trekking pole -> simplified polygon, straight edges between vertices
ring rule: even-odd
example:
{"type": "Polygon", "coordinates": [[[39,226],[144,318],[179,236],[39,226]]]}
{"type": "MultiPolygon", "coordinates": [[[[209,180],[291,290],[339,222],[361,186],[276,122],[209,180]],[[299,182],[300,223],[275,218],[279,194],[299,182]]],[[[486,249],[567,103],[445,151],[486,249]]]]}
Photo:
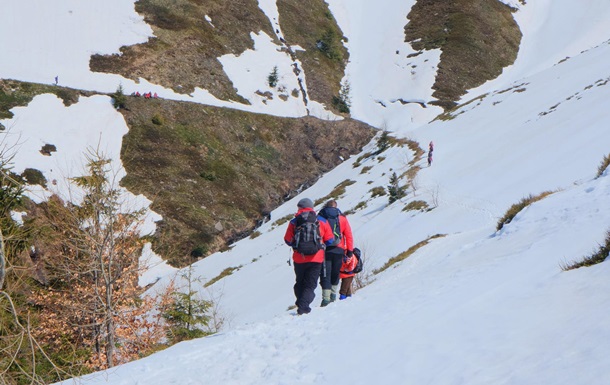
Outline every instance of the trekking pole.
{"type": "Polygon", "coordinates": [[[326,268],[326,260],[324,257],[324,260],[322,264],[322,277],[326,278],[327,269],[326,268]]]}
{"type": "Polygon", "coordinates": [[[291,250],[289,250],[289,256],[287,262],[290,267],[291,265],[291,250]]]}

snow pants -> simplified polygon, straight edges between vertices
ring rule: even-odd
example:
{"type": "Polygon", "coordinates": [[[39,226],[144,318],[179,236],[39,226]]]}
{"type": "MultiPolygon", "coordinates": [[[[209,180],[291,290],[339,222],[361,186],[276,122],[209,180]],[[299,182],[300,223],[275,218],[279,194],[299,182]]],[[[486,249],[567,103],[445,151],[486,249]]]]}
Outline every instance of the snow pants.
{"type": "Polygon", "coordinates": [[[294,263],[294,269],[296,277],[296,282],[294,286],[294,292],[296,299],[295,306],[296,304],[298,314],[308,314],[311,310],[310,305],[313,301],[315,297],[315,290],[317,286],[318,278],[322,269],[322,263],[309,262],[307,263],[294,263]]]}
{"type": "Polygon", "coordinates": [[[333,253],[325,253],[325,269],[322,269],[320,276],[320,283],[323,290],[330,290],[332,286],[338,285],[340,281],[340,270],[342,265],[343,253],[339,254],[333,253]]]}
{"type": "Polygon", "coordinates": [[[349,276],[351,277],[346,277],[341,280],[340,294],[343,295],[347,296],[351,296],[352,294],[352,284],[354,277],[355,276],[349,276]]]}

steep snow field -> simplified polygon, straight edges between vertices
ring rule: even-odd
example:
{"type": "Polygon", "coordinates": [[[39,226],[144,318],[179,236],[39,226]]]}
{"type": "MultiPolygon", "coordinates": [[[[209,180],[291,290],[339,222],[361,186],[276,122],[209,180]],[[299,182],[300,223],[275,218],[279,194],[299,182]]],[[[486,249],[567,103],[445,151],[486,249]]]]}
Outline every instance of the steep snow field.
{"type": "MultiPolygon", "coordinates": [[[[261,236],[237,242],[230,251],[215,254],[193,265],[195,273],[207,282],[229,266],[240,268],[200,293],[219,299],[221,309],[231,322],[224,331],[208,338],[185,342],[141,360],[77,380],[87,384],[428,384],[459,385],[512,384],[516,385],[561,384],[604,385],[610,383],[610,266],[606,263],[565,273],[559,266],[592,254],[610,228],[610,171],[594,178],[602,157],[610,152],[610,109],[606,108],[610,95],[610,3],[602,0],[505,2],[520,9],[514,14],[525,36],[517,61],[497,79],[469,92],[464,101],[476,98],[453,113],[453,119],[431,121],[441,110],[391,102],[397,99],[428,102],[439,51],[418,56],[415,74],[406,56],[412,51],[403,41],[403,26],[413,1],[385,0],[383,6],[366,0],[327,0],[349,40],[350,60],[346,77],[352,85],[353,116],[419,142],[424,151],[431,140],[435,142],[434,163],[428,168],[424,159],[416,160],[422,168],[406,198],[389,206],[386,197],[370,198],[370,188],[388,185],[391,173],[402,173],[414,155],[405,147],[392,147],[379,158],[364,159],[357,168],[350,158],[293,200],[273,211],[271,221],[260,228],[261,236]],[[379,274],[353,297],[301,317],[292,316],[294,272],[287,262],[289,251],[282,241],[285,225],[273,228],[274,221],[294,212],[298,199],[323,197],[345,179],[355,180],[338,204],[344,211],[366,201],[366,207],[349,216],[357,245],[365,252],[367,274],[408,248],[436,234],[443,234],[402,262],[379,274]],[[545,191],[556,192],[525,209],[500,231],[495,230],[498,219],[520,198],[545,191]],[[427,212],[401,211],[411,200],[424,200],[434,209],[427,212]]],[[[65,108],[55,97],[38,96],[27,108],[15,109],[15,118],[1,122],[35,150],[47,140],[56,140],[66,120],[99,115],[85,128],[90,146],[100,143],[111,154],[119,154],[116,136],[127,129],[119,114],[97,103],[106,97],[84,98],[75,106],[65,108]],[[44,124],[34,116],[48,116],[44,124]]],[[[122,80],[113,75],[91,74],[70,55],[51,55],[33,32],[29,40],[14,44],[4,28],[10,18],[3,13],[0,34],[3,44],[13,50],[36,42],[39,55],[54,58],[55,66],[81,74],[64,78],[71,87],[113,91],[122,80]]],[[[117,1],[112,19],[127,31],[116,37],[100,35],[83,46],[63,41],[61,48],[78,56],[98,50],[108,52],[146,38],[151,32],[132,9],[117,1]]],[[[51,83],[60,70],[23,65],[19,53],[0,59],[0,77],[51,83]]],[[[101,2],[49,1],[48,12],[85,27],[101,2]]],[[[37,167],[49,174],[78,160],[79,135],[68,135],[76,140],[58,150],[57,165],[39,164],[36,157],[21,157],[16,168],[37,167]]],[[[271,53],[263,48],[248,53],[250,59],[227,58],[227,66],[234,65],[235,85],[246,96],[250,87],[239,68],[271,53]]],[[[0,6],[14,16],[31,13],[32,7],[0,0],[0,6]]],[[[169,268],[153,270],[143,280],[161,278],[160,285],[173,277],[169,268]]],[[[35,28],[56,28],[58,23],[41,17],[35,28]]],[[[273,1],[260,1],[261,7],[273,21],[273,1]]],[[[267,113],[286,114],[286,106],[265,106],[267,113]]],[[[183,97],[158,88],[164,97],[183,97]]],[[[373,141],[362,153],[377,148],[373,141]]],[[[295,116],[303,112],[293,105],[295,116]]]]}

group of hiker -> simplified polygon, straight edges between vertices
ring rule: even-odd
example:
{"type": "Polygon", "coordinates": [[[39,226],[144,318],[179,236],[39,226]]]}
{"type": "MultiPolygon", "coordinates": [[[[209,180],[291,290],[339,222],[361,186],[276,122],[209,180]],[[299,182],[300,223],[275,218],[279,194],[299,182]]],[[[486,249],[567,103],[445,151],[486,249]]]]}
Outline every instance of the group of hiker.
{"type": "Polygon", "coordinates": [[[432,163],[433,159],[433,155],[434,145],[433,141],[430,141],[429,146],[429,150],[427,159],[428,163],[429,168],[430,167],[432,163]]]}
{"type": "Polygon", "coordinates": [[[138,97],[143,96],[145,99],[158,98],[158,96],[156,92],[154,93],[150,92],[142,94],[138,91],[136,91],[132,93],[131,96],[138,97]]]}
{"type": "Polygon", "coordinates": [[[319,281],[322,288],[322,301],[320,306],[324,307],[338,299],[343,300],[352,296],[352,282],[356,273],[362,269],[360,250],[354,247],[353,237],[351,227],[346,217],[338,208],[336,200],[329,200],[319,213],[315,213],[313,201],[308,198],[303,198],[297,204],[298,211],[288,225],[284,238],[285,242],[293,249],[292,258],[296,279],[294,290],[298,315],[306,314],[311,311],[311,304],[315,298],[315,290],[319,281]]]}

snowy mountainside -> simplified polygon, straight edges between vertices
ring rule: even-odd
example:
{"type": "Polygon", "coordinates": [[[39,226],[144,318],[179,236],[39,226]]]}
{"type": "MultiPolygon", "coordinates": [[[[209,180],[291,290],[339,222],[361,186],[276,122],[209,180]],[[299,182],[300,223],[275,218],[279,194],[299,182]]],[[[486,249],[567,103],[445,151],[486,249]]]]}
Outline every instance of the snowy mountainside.
{"type": "MultiPolygon", "coordinates": [[[[561,271],[560,265],[587,256],[601,242],[608,227],[608,170],[600,179],[593,179],[599,162],[608,151],[607,112],[604,106],[608,96],[606,61],[610,58],[609,35],[586,41],[571,59],[535,68],[524,63],[539,63],[536,51],[519,57],[530,77],[505,77],[485,85],[490,92],[452,112],[450,118],[414,129],[396,118],[387,125],[399,134],[414,138],[424,145],[432,139],[436,145],[434,165],[420,171],[417,191],[411,191],[405,202],[419,198],[439,205],[430,212],[405,214],[398,203],[387,208],[387,198],[368,199],[371,186],[386,185],[389,171],[403,169],[412,155],[405,149],[391,148],[382,161],[370,158],[354,170],[350,160],[320,180],[314,187],[272,213],[272,220],[291,213],[298,198],[323,196],[342,179],[356,180],[338,204],[346,210],[366,199],[367,207],[349,216],[359,245],[366,252],[369,272],[391,257],[435,233],[448,234],[434,241],[357,293],[353,301],[345,301],[296,320],[284,314],[264,322],[270,314],[284,313],[291,300],[292,273],[286,262],[288,254],[281,240],[283,228],[272,229],[271,222],[260,229],[262,236],[237,243],[230,252],[214,255],[195,265],[202,277],[214,277],[226,266],[243,266],[211,288],[223,293],[222,302],[239,329],[205,341],[190,342],[152,358],[120,368],[111,380],[133,383],[129,376],[150,362],[161,362],[182,351],[211,363],[193,375],[179,377],[191,382],[203,375],[214,383],[377,383],[520,384],[554,383],[603,384],[607,382],[609,331],[603,309],[608,305],[606,264],[570,272],[561,271]],[[558,192],[522,211],[508,226],[496,234],[494,225],[509,206],[525,196],[549,190],[558,192]],[[349,361],[328,359],[328,354],[341,356],[345,350],[351,353],[349,361]],[[359,170],[369,165],[374,167],[362,176],[359,170]],[[364,368],[359,371],[345,370],[346,366],[364,368]]],[[[544,27],[569,22],[571,16],[587,9],[586,5],[570,14],[555,11],[561,4],[547,5],[557,19],[544,27]]],[[[150,376],[174,376],[173,363],[150,372],[150,376]]],[[[544,19],[549,8],[536,7],[539,13],[527,15],[544,19]]],[[[554,33],[569,41],[570,37],[553,28],[554,33]]],[[[566,51],[558,50],[556,58],[565,57],[566,51]]],[[[587,28],[580,24],[582,34],[587,36],[587,28]]],[[[364,152],[375,149],[372,143],[364,152]]]]}
{"type": "Polygon", "coordinates": [[[351,299],[314,312],[306,317],[279,315],[265,321],[248,324],[208,338],[181,343],[164,351],[106,372],[88,376],[83,380],[91,384],[183,383],[278,384],[310,384],[324,382],[344,384],[397,383],[490,384],[537,384],[541,382],[559,384],[603,384],[607,381],[609,328],[604,315],[608,304],[608,264],[566,273],[558,267],[569,256],[583,255],[600,238],[609,218],[610,186],[607,170],[603,177],[572,187],[530,207],[498,234],[487,228],[453,235],[437,240],[382,276],[351,299]]]}
{"type": "MultiPolygon", "coordinates": [[[[415,74],[399,70],[415,63],[405,60],[411,49],[402,41],[405,18],[414,1],[387,0],[383,6],[364,0],[327,0],[347,38],[351,58],[346,70],[353,92],[353,116],[416,142],[425,150],[430,140],[435,142],[434,161],[430,168],[406,146],[393,146],[378,156],[364,155],[376,151],[376,141],[369,143],[358,157],[349,158],[295,198],[271,212],[271,220],[259,228],[260,236],[237,241],[227,252],[216,253],[194,264],[194,273],[207,283],[229,268],[235,268],[232,274],[199,291],[216,299],[229,324],[224,331],[210,337],[182,343],[135,362],[64,383],[108,384],[317,384],[321,383],[354,384],[559,384],[606,385],[610,377],[610,328],[607,315],[610,266],[606,263],[565,273],[560,265],[587,256],[601,243],[610,223],[610,170],[595,178],[600,160],[610,152],[610,112],[606,106],[609,96],[610,32],[604,26],[610,18],[610,5],[605,1],[504,1],[512,6],[525,38],[516,63],[497,79],[469,92],[460,107],[435,120],[441,108],[390,102],[399,98],[428,101],[440,51],[429,51],[417,57],[415,74]],[[323,198],[341,182],[354,181],[338,200],[340,209],[355,211],[349,215],[357,246],[364,250],[370,283],[352,297],[301,317],[292,316],[294,272],[287,262],[290,252],[283,242],[285,224],[274,225],[276,220],[293,214],[299,198],[323,198]],[[387,196],[372,197],[371,188],[388,185],[391,173],[403,174],[412,160],[421,168],[403,199],[389,206],[387,196]],[[523,210],[499,232],[495,230],[498,219],[520,198],[547,190],[555,193],[523,210]],[[391,258],[436,234],[441,234],[405,260],[377,275],[371,273],[391,258]],[[426,201],[430,211],[403,211],[408,203],[417,200],[426,201]]],[[[57,72],[46,67],[44,74],[19,72],[19,54],[14,61],[0,61],[0,76],[50,82],[57,72]]],[[[118,76],[86,73],[72,84],[98,90],[114,91],[118,76]]],[[[297,108],[258,104],[247,108],[205,97],[200,102],[294,116],[304,113],[297,108]]],[[[143,277],[143,285],[159,279],[159,287],[174,277],[175,270],[164,267],[143,277]]],[[[145,86],[169,98],[184,98],[163,87],[121,80],[128,91],[145,86]]],[[[148,34],[146,27],[130,10],[120,13],[116,7],[118,20],[135,20],[140,35],[148,34]]],[[[234,59],[237,88],[248,89],[237,55],[234,59]]],[[[77,10],[92,11],[79,2],[64,2],[77,10]]],[[[6,126],[26,120],[23,109],[6,126]]],[[[92,142],[105,127],[96,123],[92,142]]],[[[62,109],[54,99],[48,112],[62,109]]],[[[272,7],[274,2],[260,0],[261,8],[272,7]]],[[[15,5],[11,10],[24,12],[28,9],[15,5]]],[[[109,105],[103,112],[113,116],[109,105]]]]}
{"type": "MultiPolygon", "coordinates": [[[[237,267],[243,265],[234,275],[241,278],[223,280],[211,287],[223,292],[223,302],[235,315],[234,322],[241,323],[264,318],[265,308],[283,311],[291,301],[291,292],[278,292],[278,286],[290,287],[291,278],[286,262],[289,253],[282,240],[284,227],[273,230],[273,221],[291,213],[295,201],[304,196],[315,198],[326,195],[337,184],[346,179],[356,181],[338,203],[346,211],[365,201],[367,207],[349,216],[355,230],[356,242],[369,256],[369,269],[379,268],[388,259],[434,234],[455,234],[484,228],[492,232],[498,220],[512,204],[531,194],[536,195],[545,191],[559,191],[592,178],[599,163],[607,151],[608,135],[604,129],[608,116],[602,106],[610,95],[610,89],[597,81],[608,76],[604,58],[610,57],[610,45],[604,44],[539,74],[522,80],[523,86],[497,92],[465,106],[455,112],[456,117],[447,121],[436,121],[415,133],[421,143],[435,142],[435,159],[432,168],[425,167],[423,158],[417,162],[423,167],[416,180],[417,190],[410,190],[402,205],[387,206],[387,197],[370,198],[370,188],[377,186],[386,186],[392,170],[402,172],[411,155],[407,149],[394,147],[384,153],[385,160],[368,159],[354,170],[351,159],[326,175],[313,187],[287,205],[272,212],[271,221],[259,229],[263,234],[255,239],[237,243],[231,251],[213,255],[196,264],[198,272],[206,279],[212,279],[228,266],[237,267]],[[425,200],[434,210],[424,213],[405,213],[400,210],[411,200],[425,200]],[[278,269],[286,271],[276,282],[263,281],[256,291],[243,290],[244,282],[257,282],[268,275],[276,278],[278,269]],[[368,166],[373,167],[367,174],[360,174],[361,169],[368,166]],[[261,297],[266,299],[261,303],[255,300],[261,297]],[[557,105],[549,114],[549,107],[557,105]],[[577,70],[586,66],[584,73],[577,70]],[[557,78],[565,79],[557,84],[557,78]],[[590,111],[596,112],[589,118],[590,111]]],[[[375,149],[372,143],[364,152],[375,149]]]]}

